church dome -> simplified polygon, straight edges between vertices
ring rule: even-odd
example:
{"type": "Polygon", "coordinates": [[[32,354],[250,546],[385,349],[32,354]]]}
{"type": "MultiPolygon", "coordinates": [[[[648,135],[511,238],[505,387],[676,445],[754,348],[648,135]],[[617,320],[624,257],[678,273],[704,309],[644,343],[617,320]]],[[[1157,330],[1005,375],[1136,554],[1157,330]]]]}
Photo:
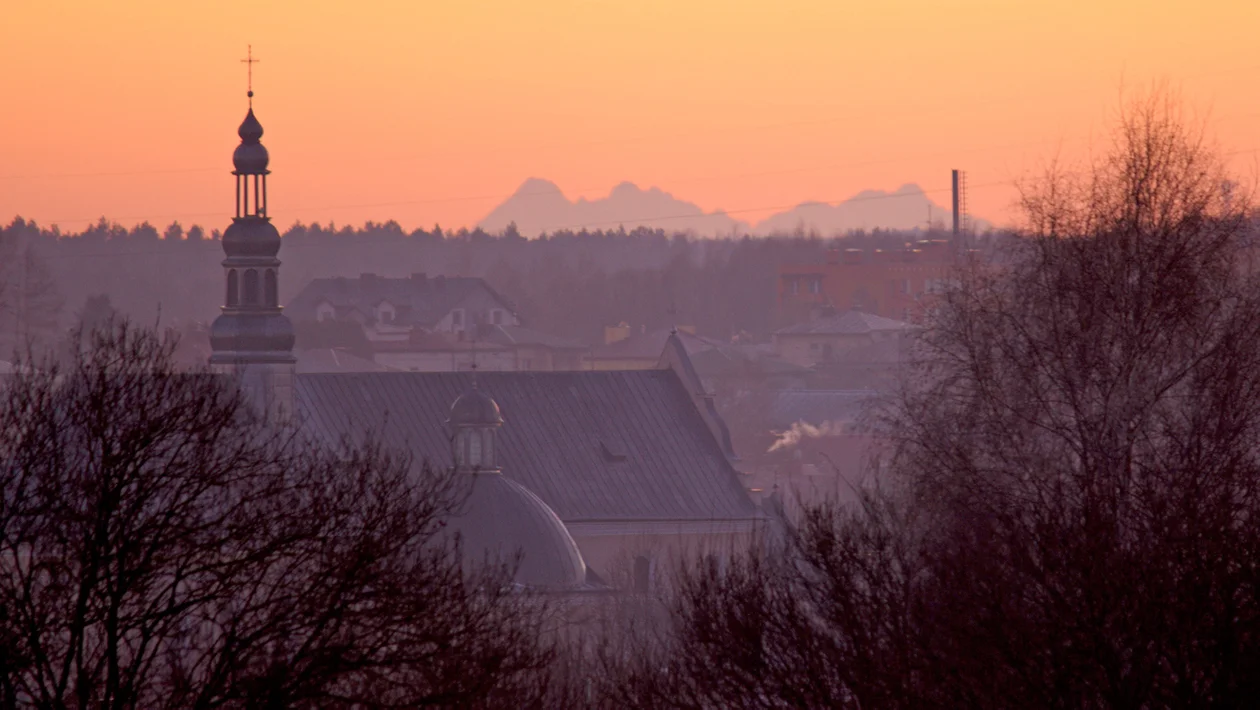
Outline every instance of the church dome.
{"type": "Polygon", "coordinates": [[[267,219],[248,217],[234,220],[223,233],[221,240],[223,251],[230,257],[246,256],[255,257],[276,257],[281,245],[281,237],[276,227],[267,219]]]}
{"type": "Polygon", "coordinates": [[[586,577],[586,567],[576,544],[561,520],[543,500],[520,484],[498,473],[476,473],[463,475],[460,480],[468,481],[465,500],[446,520],[448,530],[459,535],[465,564],[472,567],[486,563],[512,563],[520,553],[515,581],[530,587],[569,588],[582,584],[586,577]]]}
{"type": "Polygon", "coordinates": [[[454,426],[497,426],[503,422],[499,407],[493,398],[474,386],[455,400],[450,411],[449,422],[454,426]]]}
{"type": "Polygon", "coordinates": [[[265,147],[260,143],[241,143],[235,150],[233,156],[233,162],[236,172],[243,174],[262,174],[267,170],[269,162],[269,156],[265,147]]]}

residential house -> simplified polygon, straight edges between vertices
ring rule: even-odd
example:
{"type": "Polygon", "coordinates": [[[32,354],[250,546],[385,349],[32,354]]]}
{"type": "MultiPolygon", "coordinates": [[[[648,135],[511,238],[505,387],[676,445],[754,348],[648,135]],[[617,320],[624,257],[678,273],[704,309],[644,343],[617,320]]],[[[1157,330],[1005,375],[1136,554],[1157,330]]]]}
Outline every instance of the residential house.
{"type": "Polygon", "coordinates": [[[863,354],[873,357],[880,353],[870,346],[891,350],[895,354],[906,342],[906,337],[914,328],[907,323],[855,310],[840,312],[825,307],[816,310],[810,320],[782,328],[774,333],[773,340],[777,356],[790,363],[805,367],[812,367],[829,364],[863,354]]]}

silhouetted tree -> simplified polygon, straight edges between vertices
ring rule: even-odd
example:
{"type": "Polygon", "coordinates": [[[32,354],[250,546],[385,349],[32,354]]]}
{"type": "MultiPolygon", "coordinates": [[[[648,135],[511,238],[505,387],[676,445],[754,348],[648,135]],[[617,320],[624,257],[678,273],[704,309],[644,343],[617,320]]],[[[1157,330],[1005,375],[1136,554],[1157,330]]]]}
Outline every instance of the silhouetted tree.
{"type": "Polygon", "coordinates": [[[701,565],[683,577],[666,650],[631,666],[612,692],[621,702],[660,707],[878,707],[1059,708],[1248,707],[1260,692],[1260,388],[1260,283],[1251,260],[1249,207],[1229,180],[1219,159],[1182,120],[1175,102],[1158,94],[1125,107],[1112,151],[1082,172],[1055,172],[1024,188],[1027,229],[994,263],[971,263],[961,270],[921,337],[903,392],[881,419],[889,446],[884,487],[866,491],[858,509],[815,508],[788,529],[782,546],[720,568],[701,565]]]}
{"type": "Polygon", "coordinates": [[[327,446],[298,426],[274,426],[259,417],[230,377],[176,372],[171,359],[174,341],[120,322],[81,338],[70,364],[62,368],[55,360],[29,362],[0,389],[0,697],[11,707],[185,708],[495,706],[528,704],[549,653],[540,638],[539,602],[512,590],[511,569],[464,570],[459,552],[440,536],[441,520],[454,502],[449,474],[418,467],[368,441],[327,446]]]}

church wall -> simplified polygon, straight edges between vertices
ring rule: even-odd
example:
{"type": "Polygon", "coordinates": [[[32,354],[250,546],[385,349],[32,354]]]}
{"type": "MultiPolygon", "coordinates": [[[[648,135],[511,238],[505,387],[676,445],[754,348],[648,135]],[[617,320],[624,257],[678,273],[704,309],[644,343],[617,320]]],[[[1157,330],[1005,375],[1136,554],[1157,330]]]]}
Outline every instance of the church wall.
{"type": "Polygon", "coordinates": [[[571,525],[570,530],[587,566],[612,586],[620,588],[633,588],[636,558],[647,558],[652,581],[658,584],[664,582],[681,564],[706,555],[713,555],[722,565],[733,555],[747,550],[758,542],[758,535],[752,532],[704,532],[682,533],[632,532],[614,535],[583,535],[574,531],[571,525]]]}

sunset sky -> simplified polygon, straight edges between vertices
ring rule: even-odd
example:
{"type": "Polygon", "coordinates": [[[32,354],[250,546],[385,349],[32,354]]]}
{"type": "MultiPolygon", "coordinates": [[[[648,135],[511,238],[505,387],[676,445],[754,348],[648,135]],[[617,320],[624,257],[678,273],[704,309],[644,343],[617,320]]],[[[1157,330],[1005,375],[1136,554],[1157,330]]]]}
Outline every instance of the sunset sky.
{"type": "Polygon", "coordinates": [[[1012,217],[1013,181],[1057,153],[1071,158],[1098,146],[1122,88],[1140,89],[1159,79],[1176,86],[1243,172],[1252,171],[1260,152],[1260,2],[887,0],[561,1],[236,2],[73,2],[10,0],[4,10],[5,37],[0,45],[0,222],[18,215],[75,231],[102,216],[128,225],[143,220],[224,227],[233,205],[230,158],[246,105],[244,52],[253,44],[255,105],[271,156],[270,211],[282,228],[296,220],[345,223],[397,219],[404,227],[472,225],[531,175],[552,180],[570,197],[598,198],[625,179],[751,222],[804,200],[841,200],[863,189],[891,189],[913,181],[947,204],[950,168],[968,170],[974,214],[1002,222],[1012,217]]]}

